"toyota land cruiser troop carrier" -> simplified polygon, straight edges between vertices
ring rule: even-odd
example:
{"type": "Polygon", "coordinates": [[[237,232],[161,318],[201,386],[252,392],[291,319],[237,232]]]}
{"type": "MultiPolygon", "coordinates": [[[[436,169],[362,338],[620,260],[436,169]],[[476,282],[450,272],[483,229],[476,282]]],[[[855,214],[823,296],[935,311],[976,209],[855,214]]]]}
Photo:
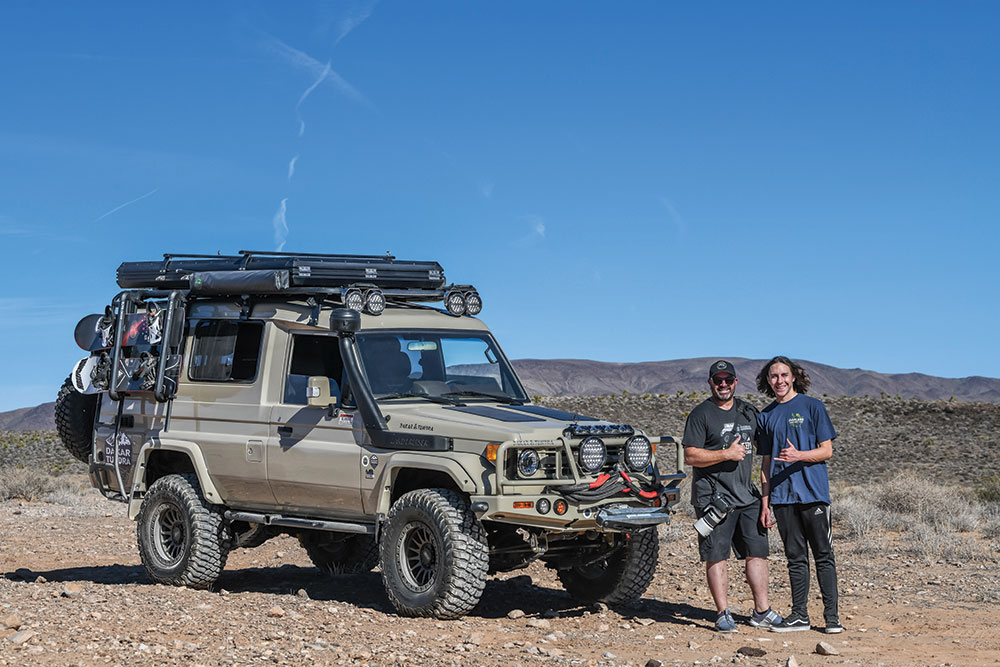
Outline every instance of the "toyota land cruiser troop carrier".
{"type": "Polygon", "coordinates": [[[487,327],[477,318],[483,302],[473,286],[447,284],[438,262],[401,261],[391,256],[324,255],[242,251],[236,256],[164,255],[163,261],[122,263],[116,274],[121,291],[103,313],[83,318],[75,331],[78,344],[92,353],[76,365],[59,394],[55,411],[61,439],[72,454],[90,465],[90,480],[106,497],[127,503],[129,517],[137,520],[137,546],[149,577],[155,582],[206,588],[220,576],[230,549],[254,547],[281,533],[295,534],[317,568],[336,574],[363,573],[379,565],[389,599],[400,614],[446,618],[466,614],[478,604],[489,573],[518,569],[538,559],[555,570],[566,591],[581,601],[626,604],[642,596],[654,575],[658,551],[657,525],[668,521],[684,474],[679,444],[669,437],[653,439],[632,427],[534,405],[487,327]],[[670,470],[659,474],[655,447],[670,470]]]}

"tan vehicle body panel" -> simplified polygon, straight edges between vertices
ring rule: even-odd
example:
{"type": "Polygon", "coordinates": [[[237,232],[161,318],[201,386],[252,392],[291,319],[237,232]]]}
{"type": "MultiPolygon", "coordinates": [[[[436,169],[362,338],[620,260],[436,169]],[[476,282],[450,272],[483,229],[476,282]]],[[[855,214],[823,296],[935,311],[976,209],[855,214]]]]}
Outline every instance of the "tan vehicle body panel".
{"type": "MultiPolygon", "coordinates": [[[[188,372],[194,338],[188,335],[177,393],[169,404],[138,398],[126,398],[123,414],[134,415],[135,427],[128,430],[135,456],[134,467],[124,471],[125,485],[132,490],[128,515],[135,518],[146,486],[144,478],[150,456],[161,450],[181,452],[189,457],[208,501],[235,509],[369,523],[390,510],[393,485],[400,471],[418,469],[447,474],[458,488],[489,508],[481,517],[560,530],[581,530],[595,527],[590,509],[619,500],[613,498],[591,504],[585,513],[574,507],[564,516],[545,516],[512,507],[514,501],[540,497],[553,480],[522,480],[499,489],[496,469],[485,458],[487,444],[502,445],[501,451],[539,442],[570,452],[563,436],[566,422],[545,418],[509,423],[417,399],[384,400],[378,403],[392,432],[446,436],[453,443],[451,451],[390,450],[373,446],[357,410],[284,404],[284,385],[289,368],[293,335],[305,334],[335,337],[330,328],[330,307],[320,310],[315,325],[311,321],[317,314],[309,306],[285,302],[255,304],[243,318],[263,324],[257,376],[246,382],[191,381],[188,372]]],[[[380,316],[362,315],[360,333],[389,330],[440,330],[488,332],[486,325],[474,317],[457,318],[432,309],[389,308],[380,316]]],[[[239,303],[219,301],[193,304],[188,320],[241,318],[239,303]]],[[[112,432],[117,405],[105,397],[96,437],[108,437],[112,432]]],[[[622,445],[626,436],[605,436],[609,445],[622,445]]]]}

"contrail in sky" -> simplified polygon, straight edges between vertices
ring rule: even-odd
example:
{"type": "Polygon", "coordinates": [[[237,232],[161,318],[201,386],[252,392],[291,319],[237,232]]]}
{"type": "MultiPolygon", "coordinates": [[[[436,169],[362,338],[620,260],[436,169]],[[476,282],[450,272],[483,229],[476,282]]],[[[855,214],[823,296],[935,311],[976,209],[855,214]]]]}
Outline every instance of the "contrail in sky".
{"type": "Polygon", "coordinates": [[[97,218],[93,221],[95,222],[99,221],[109,216],[126,207],[150,196],[154,194],[159,190],[156,188],[147,193],[124,203],[108,211],[97,218]]]}
{"type": "Polygon", "coordinates": [[[320,83],[328,82],[336,88],[342,95],[374,110],[374,105],[361,93],[345,80],[334,70],[330,67],[329,63],[325,65],[303,52],[289,46],[277,38],[270,36],[265,42],[266,46],[287,62],[297,68],[306,70],[316,76],[318,81],[314,86],[320,83]]]}
{"type": "Polygon", "coordinates": [[[357,14],[346,17],[340,21],[339,26],[340,33],[334,43],[335,46],[351,32],[359,26],[371,16],[377,1],[373,1],[362,7],[357,14]]]}
{"type": "Polygon", "coordinates": [[[288,172],[287,179],[290,183],[295,172],[295,166],[299,156],[297,153],[290,161],[288,167],[288,172]]]}
{"type": "Polygon", "coordinates": [[[303,92],[298,101],[295,108],[297,117],[299,121],[299,137],[303,136],[305,129],[305,123],[301,116],[300,110],[302,105],[311,93],[324,81],[331,71],[331,66],[329,60],[319,76],[313,84],[303,92]]]}
{"type": "Polygon", "coordinates": [[[282,199],[278,210],[273,218],[274,238],[276,247],[276,251],[282,251],[285,245],[289,231],[286,219],[286,212],[287,198],[282,199]]]}

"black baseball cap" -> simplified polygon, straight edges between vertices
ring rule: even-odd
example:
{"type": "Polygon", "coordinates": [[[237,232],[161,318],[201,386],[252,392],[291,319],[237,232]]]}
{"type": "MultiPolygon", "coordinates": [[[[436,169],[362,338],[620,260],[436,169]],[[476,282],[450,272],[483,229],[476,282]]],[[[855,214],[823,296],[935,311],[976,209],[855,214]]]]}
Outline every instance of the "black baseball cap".
{"type": "Polygon", "coordinates": [[[737,375],[735,368],[729,361],[719,360],[711,365],[709,371],[709,379],[720,373],[727,373],[731,375],[735,378],[737,375]]]}

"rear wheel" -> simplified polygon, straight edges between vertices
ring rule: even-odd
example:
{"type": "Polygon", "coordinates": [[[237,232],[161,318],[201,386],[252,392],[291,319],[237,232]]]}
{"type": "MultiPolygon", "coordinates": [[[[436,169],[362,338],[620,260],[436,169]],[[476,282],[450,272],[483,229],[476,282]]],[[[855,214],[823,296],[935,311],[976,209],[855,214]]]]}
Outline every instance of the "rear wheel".
{"type": "Polygon", "coordinates": [[[306,532],[299,535],[299,541],[316,567],[330,574],[361,574],[371,571],[378,562],[378,546],[372,535],[321,532],[306,532]]]}
{"type": "Polygon", "coordinates": [[[658,556],[658,536],[655,528],[616,536],[615,544],[610,547],[606,555],[586,564],[558,570],[558,576],[566,591],[575,599],[586,602],[600,602],[622,605],[631,603],[640,598],[651,583],[656,568],[658,556]]]}
{"type": "Polygon", "coordinates": [[[70,378],[67,378],[60,389],[55,405],[54,414],[57,432],[64,446],[74,458],[86,464],[91,456],[95,418],[99,394],[83,394],[76,391],[70,378]]]}
{"type": "Polygon", "coordinates": [[[150,578],[157,583],[208,589],[222,573],[228,555],[227,540],[221,514],[214,509],[203,499],[196,475],[174,475],[162,477],[152,484],[144,497],[137,520],[137,539],[141,560],[150,578]]]}
{"type": "Polygon", "coordinates": [[[485,529],[470,508],[468,499],[460,493],[446,489],[419,489],[401,496],[392,506],[380,539],[380,561],[383,579],[390,600],[399,613],[409,616],[430,616],[440,618],[454,618],[469,612],[477,605],[485,588],[488,566],[488,549],[485,529]]]}

